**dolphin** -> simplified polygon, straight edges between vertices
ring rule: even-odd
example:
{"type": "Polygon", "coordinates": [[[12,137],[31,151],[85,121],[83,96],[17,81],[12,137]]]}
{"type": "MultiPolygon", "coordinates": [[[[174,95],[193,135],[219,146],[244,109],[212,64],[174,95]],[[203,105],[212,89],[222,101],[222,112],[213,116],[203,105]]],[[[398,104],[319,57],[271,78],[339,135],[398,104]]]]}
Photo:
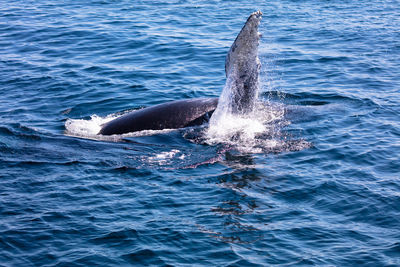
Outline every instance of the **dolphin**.
{"type": "MultiPolygon", "coordinates": [[[[258,32],[258,28],[262,15],[261,10],[251,14],[230,48],[225,60],[225,69],[227,80],[225,87],[229,86],[229,109],[232,113],[241,114],[248,114],[253,110],[258,90],[258,79],[260,64],[258,57],[258,47],[260,36],[258,32]]],[[[198,125],[200,125],[208,121],[220,102],[218,98],[197,98],[193,99],[178,100],[157,105],[130,112],[104,124],[98,134],[105,135],[123,134],[136,131],[149,130],[175,129],[198,125]]]]}

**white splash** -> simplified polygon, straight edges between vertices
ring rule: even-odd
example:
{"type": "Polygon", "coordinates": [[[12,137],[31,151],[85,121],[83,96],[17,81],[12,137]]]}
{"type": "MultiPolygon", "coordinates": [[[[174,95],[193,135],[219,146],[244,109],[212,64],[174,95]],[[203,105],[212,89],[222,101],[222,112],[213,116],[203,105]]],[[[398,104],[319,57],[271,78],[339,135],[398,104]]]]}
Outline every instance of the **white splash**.
{"type": "Polygon", "coordinates": [[[152,130],[147,130],[119,135],[102,135],[98,134],[104,124],[123,115],[123,114],[118,113],[116,114],[111,114],[105,117],[103,117],[93,114],[95,115],[90,116],[90,119],[68,119],[65,123],[65,135],[72,136],[82,138],[98,140],[117,142],[122,140],[124,138],[130,137],[147,136],[166,133],[173,131],[175,129],[152,130]]]}
{"type": "Polygon", "coordinates": [[[119,116],[117,116],[113,114],[106,117],[101,117],[96,115],[92,115],[89,120],[81,119],[69,119],[65,122],[65,126],[66,130],[65,132],[67,135],[80,137],[91,138],[96,137],[99,132],[103,124],[104,124],[118,117],[119,116]]]}
{"type": "Polygon", "coordinates": [[[246,115],[233,114],[228,112],[222,112],[215,117],[211,118],[208,130],[206,132],[206,143],[213,145],[221,143],[230,145],[243,152],[256,153],[260,153],[266,150],[273,150],[282,146],[283,147],[280,129],[282,125],[289,123],[284,120],[284,106],[277,104],[271,104],[267,102],[257,102],[254,111],[246,115]]]}

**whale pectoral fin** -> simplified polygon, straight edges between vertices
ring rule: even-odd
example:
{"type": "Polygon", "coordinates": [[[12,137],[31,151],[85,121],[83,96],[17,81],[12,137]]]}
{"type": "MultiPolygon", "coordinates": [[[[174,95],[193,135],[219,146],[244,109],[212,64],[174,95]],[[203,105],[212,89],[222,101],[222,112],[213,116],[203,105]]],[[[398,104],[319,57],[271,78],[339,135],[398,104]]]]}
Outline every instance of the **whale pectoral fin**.
{"type": "Polygon", "coordinates": [[[239,61],[248,60],[253,60],[253,58],[247,57],[246,53],[254,51],[254,47],[256,50],[258,46],[258,42],[262,35],[258,31],[258,27],[260,23],[262,16],[262,11],[256,11],[251,14],[244,25],[231,46],[229,51],[226,57],[225,63],[225,67],[226,77],[228,77],[230,72],[239,61]]]}
{"type": "Polygon", "coordinates": [[[258,56],[258,48],[260,36],[258,29],[262,15],[261,11],[257,11],[250,15],[232,45],[226,57],[225,68],[227,80],[222,97],[227,98],[220,103],[226,103],[227,107],[220,109],[230,110],[230,112],[238,114],[247,114],[253,110],[257,96],[259,86],[258,84],[259,70],[261,65],[258,56]]]}

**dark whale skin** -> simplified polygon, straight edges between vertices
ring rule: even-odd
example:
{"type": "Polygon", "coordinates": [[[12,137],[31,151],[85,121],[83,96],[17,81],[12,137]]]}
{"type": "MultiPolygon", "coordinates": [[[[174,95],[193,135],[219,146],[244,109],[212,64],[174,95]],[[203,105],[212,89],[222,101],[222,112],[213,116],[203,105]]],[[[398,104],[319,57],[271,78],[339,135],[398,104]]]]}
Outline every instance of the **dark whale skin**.
{"type": "Polygon", "coordinates": [[[103,125],[99,133],[99,134],[104,135],[122,134],[132,132],[148,130],[176,129],[191,126],[200,125],[208,120],[216,108],[218,103],[218,98],[194,98],[196,99],[179,100],[165,103],[133,111],[115,119],[103,125]]]}

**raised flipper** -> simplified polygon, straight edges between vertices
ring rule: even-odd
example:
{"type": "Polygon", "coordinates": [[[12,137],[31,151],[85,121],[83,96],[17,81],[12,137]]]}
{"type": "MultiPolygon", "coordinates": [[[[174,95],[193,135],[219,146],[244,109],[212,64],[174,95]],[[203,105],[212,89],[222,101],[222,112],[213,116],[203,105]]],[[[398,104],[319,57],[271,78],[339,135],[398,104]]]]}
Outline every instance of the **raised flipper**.
{"type": "Polygon", "coordinates": [[[251,14],[232,45],[226,57],[225,68],[227,79],[226,85],[224,90],[229,90],[229,95],[223,95],[229,101],[228,105],[231,112],[243,114],[251,112],[254,107],[254,103],[257,97],[258,87],[258,82],[259,70],[261,65],[258,56],[258,50],[259,40],[261,36],[258,31],[258,27],[260,23],[262,15],[261,11],[258,11],[251,14]]]}

